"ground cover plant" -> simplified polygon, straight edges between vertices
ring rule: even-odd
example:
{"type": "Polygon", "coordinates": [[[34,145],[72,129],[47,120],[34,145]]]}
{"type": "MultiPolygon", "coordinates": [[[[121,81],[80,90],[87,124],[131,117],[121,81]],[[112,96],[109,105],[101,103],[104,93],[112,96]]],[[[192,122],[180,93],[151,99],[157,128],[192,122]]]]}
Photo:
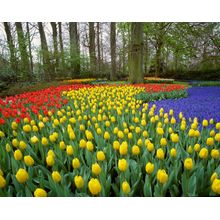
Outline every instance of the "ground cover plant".
{"type": "Polygon", "coordinates": [[[218,80],[214,81],[192,81],[189,83],[193,86],[220,86],[220,81],[218,80]]]}
{"type": "Polygon", "coordinates": [[[220,88],[218,87],[192,87],[187,89],[188,94],[187,98],[180,99],[176,100],[172,99],[163,100],[159,100],[155,102],[151,102],[149,103],[150,107],[154,104],[156,104],[157,108],[155,111],[156,114],[158,114],[161,107],[163,107],[166,112],[170,110],[168,109],[173,109],[175,113],[174,117],[178,118],[178,115],[181,111],[188,120],[189,118],[192,120],[196,117],[200,122],[204,119],[211,120],[209,119],[213,119],[216,121],[220,121],[220,88]]]}
{"type": "Polygon", "coordinates": [[[84,83],[91,83],[95,81],[97,81],[97,79],[95,78],[85,78],[83,79],[75,79],[63,80],[64,83],[81,84],[84,83]]]}
{"type": "Polygon", "coordinates": [[[174,83],[174,79],[170,79],[157,77],[144,77],[145,82],[148,83],[166,83],[169,84],[167,83],[171,84],[174,83]]]}
{"type": "Polygon", "coordinates": [[[186,86],[176,85],[148,85],[144,84],[134,85],[107,85],[99,86],[78,84],[73,85],[54,87],[36,92],[23,94],[0,100],[0,153],[1,157],[0,164],[0,196],[7,196],[214,196],[220,194],[220,170],[219,163],[220,123],[213,120],[204,120],[200,122],[196,118],[190,122],[180,113],[177,119],[173,110],[166,111],[162,108],[156,113],[156,105],[150,106],[142,100],[135,97],[144,92],[150,93],[183,91],[186,86]],[[210,123],[214,128],[209,128],[210,123]]]}
{"type": "Polygon", "coordinates": [[[185,90],[181,90],[183,91],[177,91],[165,92],[149,93],[144,93],[146,92],[141,93],[136,96],[137,99],[140,99],[146,102],[159,100],[170,99],[176,99],[180,98],[187,97],[187,91],[185,90]]]}

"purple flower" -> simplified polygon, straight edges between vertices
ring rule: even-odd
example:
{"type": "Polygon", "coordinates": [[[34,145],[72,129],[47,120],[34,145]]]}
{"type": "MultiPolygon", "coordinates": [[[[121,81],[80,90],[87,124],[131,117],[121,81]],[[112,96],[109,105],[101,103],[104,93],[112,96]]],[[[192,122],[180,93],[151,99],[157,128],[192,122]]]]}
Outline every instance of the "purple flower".
{"type": "Polygon", "coordinates": [[[174,116],[177,120],[179,112],[182,112],[184,117],[187,119],[197,117],[200,122],[204,119],[208,120],[212,118],[216,121],[220,121],[220,87],[193,87],[188,89],[188,97],[175,100],[174,99],[164,100],[157,101],[148,103],[151,108],[152,104],[156,104],[157,107],[155,112],[158,114],[160,108],[164,108],[164,112],[169,112],[170,108],[174,110],[174,116]]]}

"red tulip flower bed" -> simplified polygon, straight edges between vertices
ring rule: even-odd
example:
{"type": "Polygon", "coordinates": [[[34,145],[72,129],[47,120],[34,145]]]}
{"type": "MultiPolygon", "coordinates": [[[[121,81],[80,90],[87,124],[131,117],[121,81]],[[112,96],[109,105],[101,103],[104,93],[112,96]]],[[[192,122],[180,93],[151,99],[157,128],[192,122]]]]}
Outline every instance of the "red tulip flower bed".
{"type": "Polygon", "coordinates": [[[30,119],[30,114],[33,113],[37,115],[39,114],[41,109],[43,111],[44,115],[47,115],[49,109],[53,112],[55,111],[55,108],[60,109],[63,105],[67,104],[68,100],[63,98],[60,93],[65,90],[77,90],[81,88],[88,87],[92,87],[91,85],[81,84],[75,84],[73,85],[67,85],[56,87],[52,87],[34,92],[30,92],[22,94],[19,94],[15,96],[6,97],[5,99],[0,99],[0,124],[5,124],[5,120],[6,120],[11,117],[15,118],[16,122],[20,122],[20,118],[24,118],[26,117],[30,119]]]}
{"type": "Polygon", "coordinates": [[[146,92],[149,93],[150,93],[167,92],[183,90],[186,89],[186,86],[178,84],[137,84],[133,86],[144,87],[146,92]]]}
{"type": "MultiPolygon", "coordinates": [[[[30,119],[30,114],[34,113],[36,115],[40,114],[47,115],[49,109],[53,113],[56,109],[60,109],[64,105],[68,103],[68,100],[62,97],[61,94],[62,91],[75,90],[82,88],[94,87],[94,85],[84,84],[74,84],[72,85],[64,85],[56,87],[52,87],[34,92],[30,92],[13,96],[6,97],[5,99],[0,99],[0,124],[5,124],[5,121],[10,118],[14,118],[16,122],[19,122],[22,117],[22,119],[26,117],[30,119]]],[[[179,90],[184,90],[185,86],[181,85],[161,84],[136,84],[135,87],[144,87],[146,92],[148,93],[169,92],[179,90]]],[[[102,85],[95,85],[98,86],[104,86],[102,85]]],[[[116,85],[119,86],[124,86],[122,85],[116,85]]]]}

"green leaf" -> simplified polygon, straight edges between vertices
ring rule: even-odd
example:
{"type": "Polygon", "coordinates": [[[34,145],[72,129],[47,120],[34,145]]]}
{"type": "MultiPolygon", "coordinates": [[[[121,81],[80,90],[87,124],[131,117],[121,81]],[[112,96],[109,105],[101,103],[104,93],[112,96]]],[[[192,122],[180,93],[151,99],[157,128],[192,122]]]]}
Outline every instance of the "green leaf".
{"type": "Polygon", "coordinates": [[[188,192],[188,184],[187,179],[185,171],[182,175],[181,180],[181,184],[184,197],[185,196],[187,196],[188,192]]]}
{"type": "Polygon", "coordinates": [[[114,190],[115,196],[117,196],[118,198],[120,191],[115,183],[113,183],[112,186],[113,192],[114,190]]]}
{"type": "Polygon", "coordinates": [[[170,195],[173,197],[181,196],[179,195],[180,191],[179,193],[179,187],[176,185],[172,185],[169,190],[170,191],[170,195]]]}
{"type": "Polygon", "coordinates": [[[161,185],[160,187],[158,183],[157,183],[154,188],[154,196],[157,197],[161,197],[161,185]]]}
{"type": "Polygon", "coordinates": [[[25,187],[25,196],[28,197],[33,197],[32,192],[27,188],[29,187],[25,187]]]}
{"type": "Polygon", "coordinates": [[[111,177],[109,174],[108,177],[106,181],[106,195],[109,195],[110,194],[111,184],[111,177]]]}
{"type": "Polygon", "coordinates": [[[165,195],[166,193],[166,192],[168,189],[168,187],[169,189],[172,184],[175,176],[175,171],[173,170],[169,175],[168,181],[163,187],[163,191],[165,195]]]}
{"type": "Polygon", "coordinates": [[[48,175],[49,185],[51,190],[53,190],[56,194],[56,196],[62,196],[60,197],[64,196],[64,194],[62,190],[58,184],[53,181],[50,175],[48,175]]]}
{"type": "Polygon", "coordinates": [[[92,158],[91,151],[90,153],[87,149],[85,152],[85,157],[87,165],[87,166],[91,166],[92,164],[92,158]]]}
{"type": "Polygon", "coordinates": [[[149,176],[146,174],[144,186],[143,193],[144,191],[144,196],[148,197],[152,197],[152,191],[151,182],[149,176]]]}
{"type": "Polygon", "coordinates": [[[196,176],[195,174],[191,176],[189,180],[189,190],[188,188],[189,196],[193,197],[196,196],[197,196],[196,193],[196,185],[197,181],[196,176]]]}
{"type": "Polygon", "coordinates": [[[132,187],[132,191],[130,192],[130,196],[134,195],[134,194],[136,191],[139,185],[140,179],[141,181],[142,173],[140,172],[138,177],[136,181],[132,187]]]}

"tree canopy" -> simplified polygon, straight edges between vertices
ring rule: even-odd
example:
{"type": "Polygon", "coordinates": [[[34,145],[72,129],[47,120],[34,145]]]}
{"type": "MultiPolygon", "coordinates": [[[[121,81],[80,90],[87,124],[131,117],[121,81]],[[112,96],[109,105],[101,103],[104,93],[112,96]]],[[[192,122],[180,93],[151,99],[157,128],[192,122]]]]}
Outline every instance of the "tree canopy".
{"type": "Polygon", "coordinates": [[[0,67],[0,77],[1,81],[7,80],[20,81],[24,81],[55,80],[61,78],[73,78],[92,77],[101,78],[106,77],[113,80],[121,78],[127,78],[133,82],[141,82],[144,76],[157,76],[187,79],[205,78],[209,79],[213,79],[217,77],[220,69],[220,23],[191,23],[159,22],[155,23],[143,22],[139,23],[113,22],[109,23],[103,22],[91,22],[85,23],[71,22],[67,23],[55,22],[46,23],[38,22],[39,23],[29,22],[24,23],[18,22],[5,22],[1,23],[0,44],[0,59],[6,61],[0,67]]]}

